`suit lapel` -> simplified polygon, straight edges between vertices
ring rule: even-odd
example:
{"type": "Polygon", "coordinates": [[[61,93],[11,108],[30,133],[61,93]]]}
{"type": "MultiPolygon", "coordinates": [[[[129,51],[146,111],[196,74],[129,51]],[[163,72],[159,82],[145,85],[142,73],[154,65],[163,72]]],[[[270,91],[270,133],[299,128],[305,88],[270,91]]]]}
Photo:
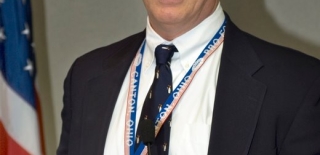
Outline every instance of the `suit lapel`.
{"type": "Polygon", "coordinates": [[[83,103],[82,127],[81,148],[81,154],[85,155],[92,154],[103,154],[106,139],[110,121],[111,121],[113,110],[124,79],[130,66],[132,61],[142,42],[145,37],[145,32],[142,32],[135,37],[130,40],[126,42],[128,44],[117,44],[121,46],[119,46],[106,52],[112,52],[111,56],[108,56],[105,60],[103,64],[104,71],[100,75],[93,78],[88,81],[86,85],[86,91],[83,103]]]}
{"type": "Polygon", "coordinates": [[[247,41],[242,31],[240,31],[229,19],[226,29],[224,48],[222,54],[221,63],[219,73],[212,123],[211,131],[208,154],[215,154],[232,155],[236,154],[243,155],[247,154],[251,143],[262,103],[266,90],[266,86],[253,78],[253,74],[262,68],[262,64],[247,41]]]}

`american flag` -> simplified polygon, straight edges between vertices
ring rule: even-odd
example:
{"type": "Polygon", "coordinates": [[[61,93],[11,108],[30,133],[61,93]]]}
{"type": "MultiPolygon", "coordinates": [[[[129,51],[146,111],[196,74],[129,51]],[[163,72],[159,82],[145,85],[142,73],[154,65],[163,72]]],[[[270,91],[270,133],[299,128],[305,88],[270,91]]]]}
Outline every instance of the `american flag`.
{"type": "Polygon", "coordinates": [[[37,110],[39,106],[37,101],[36,92],[34,84],[35,80],[35,62],[32,44],[31,26],[31,19],[30,0],[0,0],[0,155],[38,155],[43,154],[42,152],[40,139],[39,118],[37,110]]]}

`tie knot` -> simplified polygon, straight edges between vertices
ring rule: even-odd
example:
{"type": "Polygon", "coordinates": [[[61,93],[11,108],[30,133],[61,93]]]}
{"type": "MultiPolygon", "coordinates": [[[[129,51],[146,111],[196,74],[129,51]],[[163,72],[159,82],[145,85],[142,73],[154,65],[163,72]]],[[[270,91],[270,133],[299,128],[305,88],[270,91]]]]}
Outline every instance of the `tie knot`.
{"type": "Polygon", "coordinates": [[[167,64],[165,63],[170,62],[172,57],[174,53],[175,52],[177,51],[176,47],[173,45],[164,45],[160,44],[162,45],[158,45],[155,50],[155,54],[157,66],[158,65],[167,64]]]}

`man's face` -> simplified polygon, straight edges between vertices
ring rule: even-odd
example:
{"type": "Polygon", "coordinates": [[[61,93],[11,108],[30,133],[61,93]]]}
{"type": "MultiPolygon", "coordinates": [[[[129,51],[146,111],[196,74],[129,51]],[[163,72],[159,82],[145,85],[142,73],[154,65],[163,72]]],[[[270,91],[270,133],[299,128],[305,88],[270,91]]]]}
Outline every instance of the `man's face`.
{"type": "Polygon", "coordinates": [[[199,21],[201,21],[213,12],[216,6],[219,1],[217,0],[143,0],[144,3],[148,13],[150,21],[152,25],[158,24],[159,25],[163,24],[167,26],[181,25],[199,23],[199,21]]]}

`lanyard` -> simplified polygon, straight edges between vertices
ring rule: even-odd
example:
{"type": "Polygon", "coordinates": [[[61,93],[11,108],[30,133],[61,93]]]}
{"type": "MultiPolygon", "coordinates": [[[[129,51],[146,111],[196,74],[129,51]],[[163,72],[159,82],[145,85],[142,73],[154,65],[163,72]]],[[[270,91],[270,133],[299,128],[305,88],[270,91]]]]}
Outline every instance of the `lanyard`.
{"type": "MultiPolygon", "coordinates": [[[[140,50],[137,54],[131,66],[130,73],[130,81],[128,95],[126,112],[125,123],[124,143],[124,147],[125,155],[137,155],[146,154],[147,150],[144,144],[140,143],[140,144],[135,152],[135,147],[136,133],[135,128],[137,123],[136,118],[137,107],[139,86],[142,66],[142,61],[145,49],[146,41],[144,41],[140,50]]],[[[155,126],[155,136],[156,136],[169,115],[173,110],[192,81],[195,75],[205,62],[214,52],[220,46],[224,39],[224,36],[226,24],[226,18],[222,25],[217,32],[197,58],[186,74],[178,85],[170,94],[160,111],[156,117],[155,126]]]]}

